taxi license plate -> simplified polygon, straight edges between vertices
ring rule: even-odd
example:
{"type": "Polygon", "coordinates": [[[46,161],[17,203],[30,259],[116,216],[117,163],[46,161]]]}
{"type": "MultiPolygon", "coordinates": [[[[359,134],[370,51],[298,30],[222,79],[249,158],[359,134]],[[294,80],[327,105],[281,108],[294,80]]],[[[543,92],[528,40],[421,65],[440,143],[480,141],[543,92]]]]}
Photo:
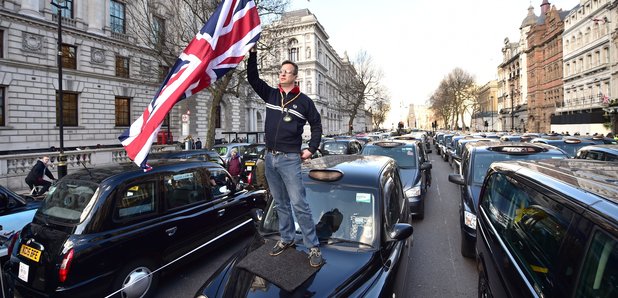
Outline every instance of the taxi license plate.
{"type": "Polygon", "coordinates": [[[255,164],[255,162],[247,162],[246,161],[245,166],[254,166],[255,164]]]}
{"type": "Polygon", "coordinates": [[[36,262],[38,262],[40,258],[41,254],[41,251],[31,247],[22,244],[19,254],[27,258],[36,262]]]}

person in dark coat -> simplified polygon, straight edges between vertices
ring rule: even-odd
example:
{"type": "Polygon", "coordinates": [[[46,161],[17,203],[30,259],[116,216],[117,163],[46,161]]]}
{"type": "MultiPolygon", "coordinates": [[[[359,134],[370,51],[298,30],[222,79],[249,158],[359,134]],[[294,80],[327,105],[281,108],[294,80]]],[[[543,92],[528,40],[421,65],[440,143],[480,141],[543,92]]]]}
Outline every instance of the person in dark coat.
{"type": "Polygon", "coordinates": [[[199,137],[198,139],[197,137],[197,141],[195,143],[195,149],[202,149],[202,143],[199,137]]]}
{"type": "Polygon", "coordinates": [[[52,183],[44,179],[44,175],[45,175],[52,180],[56,180],[56,179],[51,172],[47,167],[50,160],[49,156],[43,156],[37,161],[25,179],[26,184],[27,183],[31,190],[37,186],[42,186],[43,188],[38,192],[35,191],[33,194],[35,196],[44,194],[50,187],[52,183]]]}
{"type": "Polygon", "coordinates": [[[236,149],[232,149],[231,153],[231,157],[227,164],[228,171],[234,180],[235,184],[239,182],[239,177],[242,172],[242,168],[243,166],[242,161],[236,149]]]}

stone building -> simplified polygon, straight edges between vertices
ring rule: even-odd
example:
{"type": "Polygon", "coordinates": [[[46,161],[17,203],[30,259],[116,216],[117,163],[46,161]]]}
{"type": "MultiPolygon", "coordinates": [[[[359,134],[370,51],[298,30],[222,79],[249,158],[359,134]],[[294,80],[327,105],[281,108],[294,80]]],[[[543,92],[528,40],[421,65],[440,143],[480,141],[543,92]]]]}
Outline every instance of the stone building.
{"type": "MultiPolygon", "coordinates": [[[[62,54],[63,117],[64,147],[68,149],[78,147],[119,146],[118,136],[140,116],[160,86],[168,67],[153,47],[135,36],[131,27],[140,22],[127,15],[130,5],[136,5],[138,1],[106,0],[66,0],[67,8],[62,9],[62,46],[58,52],[58,9],[48,1],[32,0],[3,0],[0,4],[0,151],[42,150],[60,146],[58,91],[58,75],[57,52],[62,54]]],[[[299,76],[301,88],[315,100],[322,115],[326,133],[339,133],[347,131],[347,122],[338,105],[338,82],[342,81],[343,68],[354,69],[346,57],[340,58],[328,43],[328,36],[315,17],[306,10],[288,15],[301,21],[288,22],[286,43],[281,45],[281,58],[295,58],[303,70],[299,76]]],[[[265,113],[263,102],[248,88],[243,88],[239,97],[225,96],[216,114],[216,138],[224,137],[223,132],[238,131],[262,131],[265,113]]],[[[204,139],[208,128],[211,95],[206,89],[176,104],[163,125],[162,131],[170,131],[176,141],[190,135],[204,139]]],[[[155,43],[166,42],[156,38],[166,36],[166,21],[173,18],[166,9],[154,7],[150,17],[155,43]]],[[[357,120],[364,130],[366,126],[363,111],[357,120]]]]}
{"type": "Polygon", "coordinates": [[[612,79],[611,68],[612,61],[610,53],[610,29],[612,25],[609,21],[610,14],[608,10],[611,0],[583,0],[570,11],[564,20],[563,47],[564,99],[562,103],[556,110],[556,115],[551,118],[551,129],[558,132],[567,131],[571,133],[579,132],[580,134],[607,133],[610,129],[604,125],[606,121],[603,110],[604,102],[612,98],[611,77],[612,79]]]}
{"type": "Polygon", "coordinates": [[[549,3],[545,0],[541,6],[541,15],[528,34],[528,47],[525,52],[528,57],[528,130],[534,132],[551,132],[551,118],[555,113],[556,107],[561,105],[563,101],[563,86],[562,33],[564,29],[564,19],[569,11],[557,10],[555,6],[549,7],[549,3]]]}
{"type": "Polygon", "coordinates": [[[498,131],[498,92],[498,81],[492,80],[479,88],[478,109],[472,118],[472,123],[471,127],[473,131],[498,131]]]}

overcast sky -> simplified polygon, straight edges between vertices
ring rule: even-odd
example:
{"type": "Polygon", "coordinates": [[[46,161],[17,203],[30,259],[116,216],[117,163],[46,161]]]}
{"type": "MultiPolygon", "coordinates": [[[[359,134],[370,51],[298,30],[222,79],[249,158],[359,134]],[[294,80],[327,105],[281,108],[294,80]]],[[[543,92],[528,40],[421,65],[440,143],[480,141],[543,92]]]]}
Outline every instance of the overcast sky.
{"type": "MultiPolygon", "coordinates": [[[[346,50],[351,60],[355,58],[360,49],[367,51],[384,73],[383,84],[390,90],[392,110],[400,110],[400,106],[406,106],[410,104],[423,104],[436,89],[442,78],[458,66],[476,77],[477,84],[482,85],[497,77],[497,67],[502,61],[501,49],[506,36],[512,41],[519,40],[519,27],[526,16],[528,8],[531,4],[539,17],[541,0],[388,0],[291,0],[290,10],[307,8],[315,15],[330,37],[329,42],[341,57],[346,50]]],[[[569,10],[579,3],[579,0],[549,0],[558,9],[569,10]]],[[[395,121],[396,115],[391,115],[390,121],[395,121]]]]}

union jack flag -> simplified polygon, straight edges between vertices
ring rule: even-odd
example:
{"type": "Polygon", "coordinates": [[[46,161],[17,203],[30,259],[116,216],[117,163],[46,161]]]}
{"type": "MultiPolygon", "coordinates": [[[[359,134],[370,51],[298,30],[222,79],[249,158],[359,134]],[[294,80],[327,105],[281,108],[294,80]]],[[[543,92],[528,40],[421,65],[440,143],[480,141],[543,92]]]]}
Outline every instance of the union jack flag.
{"type": "Polygon", "coordinates": [[[147,156],[165,117],[176,103],[202,90],[234,68],[242,61],[245,55],[254,45],[260,37],[261,27],[255,3],[251,0],[224,0],[218,7],[203,27],[180,55],[175,64],[170,70],[158,91],[141,116],[125,131],[118,137],[125,149],[129,158],[146,171],[152,169],[147,163],[147,156]]]}

